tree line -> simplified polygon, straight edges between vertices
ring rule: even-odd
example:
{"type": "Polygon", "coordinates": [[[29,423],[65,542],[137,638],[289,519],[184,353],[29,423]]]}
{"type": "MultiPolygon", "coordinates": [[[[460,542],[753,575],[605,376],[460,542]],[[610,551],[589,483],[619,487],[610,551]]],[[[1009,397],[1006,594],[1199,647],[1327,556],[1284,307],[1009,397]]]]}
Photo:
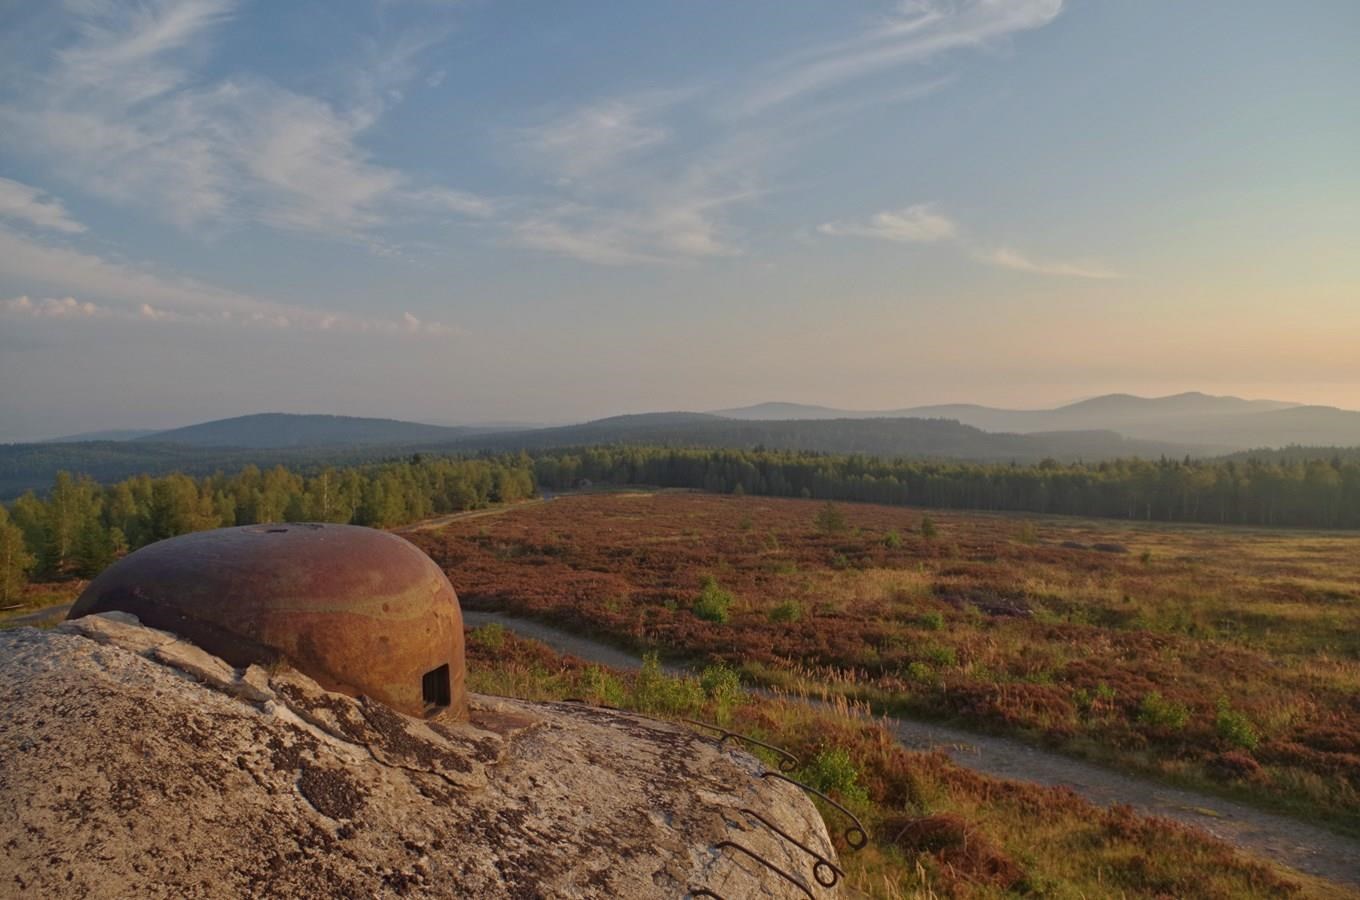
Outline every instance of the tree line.
{"type": "Polygon", "coordinates": [[[1061,463],[1049,459],[1033,465],[895,460],[798,452],[612,447],[538,453],[533,467],[540,487],[566,489],[583,481],[695,488],[710,491],[976,510],[1018,511],[1170,522],[1332,528],[1360,528],[1360,458],[1207,460],[1120,460],[1092,463],[1061,463]]]}
{"type": "Polygon", "coordinates": [[[142,475],[103,486],[88,477],[59,472],[50,491],[42,497],[30,491],[0,510],[0,606],[15,603],[28,577],[46,581],[72,577],[92,577],[121,554],[153,542],[186,533],[220,527],[286,521],[349,523],[386,529],[435,515],[528,498],[535,494],[532,460],[525,456],[465,459],[416,457],[405,460],[362,467],[324,468],[308,476],[279,466],[264,471],[251,464],[233,475],[219,474],[197,478],[182,474],[153,477],[142,475]]]}
{"type": "Polygon", "coordinates": [[[589,483],[691,488],[706,491],[973,510],[1034,512],[1166,522],[1360,529],[1360,458],[1303,459],[1283,457],[1213,460],[1121,460],[1084,464],[1046,460],[1034,465],[939,462],[768,450],[716,450],[609,446],[479,458],[414,456],[397,462],[300,472],[280,466],[265,470],[251,465],[234,474],[139,476],[108,485],[62,471],[45,497],[29,492],[0,510],[0,606],[14,602],[27,578],[91,577],[121,554],[154,541],[197,530],[278,521],[320,521],[391,527],[439,514],[532,497],[538,489],[570,490],[589,483]]]}

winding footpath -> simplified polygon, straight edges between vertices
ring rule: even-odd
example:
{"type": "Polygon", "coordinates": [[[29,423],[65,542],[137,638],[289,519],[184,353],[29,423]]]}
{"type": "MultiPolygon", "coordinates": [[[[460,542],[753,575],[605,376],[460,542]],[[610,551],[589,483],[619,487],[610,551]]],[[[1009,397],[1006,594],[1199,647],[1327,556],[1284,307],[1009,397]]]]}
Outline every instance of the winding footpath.
{"type": "MultiPolygon", "coordinates": [[[[1322,828],[1224,799],[1174,787],[1077,760],[1014,740],[908,719],[887,717],[885,721],[904,745],[917,750],[941,750],[960,765],[991,776],[1067,788],[1098,805],[1125,804],[1146,815],[1154,815],[1195,826],[1232,845],[1312,875],[1360,888],[1360,844],[1322,828]]],[[[470,628],[495,623],[524,637],[535,639],[561,652],[614,668],[637,669],[642,659],[621,649],[531,620],[485,611],[463,610],[464,621],[470,628]]],[[[667,666],[673,674],[684,671],[677,667],[667,666]]]]}

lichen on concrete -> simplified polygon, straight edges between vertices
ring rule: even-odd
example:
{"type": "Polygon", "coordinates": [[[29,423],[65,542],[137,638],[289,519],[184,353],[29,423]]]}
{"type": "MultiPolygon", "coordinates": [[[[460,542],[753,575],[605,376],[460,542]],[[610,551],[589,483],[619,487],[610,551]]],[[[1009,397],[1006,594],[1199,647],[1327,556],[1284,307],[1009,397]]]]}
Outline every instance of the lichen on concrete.
{"type": "Polygon", "coordinates": [[[835,855],[816,808],[793,786],[761,778],[758,760],[670,723],[578,704],[537,704],[473,694],[469,721],[412,719],[367,699],[328,692],[297,671],[234,668],[174,636],[143,627],[132,617],[109,613],[67,622],[52,632],[18,628],[0,636],[0,895],[80,897],[680,897],[699,887],[726,898],[807,896],[765,868],[715,844],[728,839],[749,847],[797,878],[818,897],[835,895],[812,881],[810,858],[739,812],[753,808],[832,860],[835,855]]]}

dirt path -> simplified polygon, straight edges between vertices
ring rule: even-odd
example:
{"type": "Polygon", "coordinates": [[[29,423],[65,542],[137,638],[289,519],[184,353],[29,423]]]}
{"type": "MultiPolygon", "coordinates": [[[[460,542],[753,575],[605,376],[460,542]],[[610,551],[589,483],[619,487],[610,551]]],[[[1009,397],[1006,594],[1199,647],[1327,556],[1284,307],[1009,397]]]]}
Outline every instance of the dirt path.
{"type": "MultiPolygon", "coordinates": [[[[996,777],[1066,787],[1098,805],[1124,803],[1145,814],[1164,817],[1198,827],[1228,843],[1306,873],[1360,888],[1360,844],[1321,828],[1224,799],[1177,788],[1066,757],[1015,740],[979,734],[935,724],[890,717],[886,721],[904,745],[913,749],[941,749],[960,765],[996,777]]],[[[541,641],[556,650],[615,668],[639,668],[642,660],[626,651],[540,623],[493,612],[465,610],[463,616],[469,628],[496,622],[519,635],[541,641]]],[[[682,671],[677,667],[667,666],[672,673],[682,671]]]]}
{"type": "Polygon", "coordinates": [[[456,520],[481,518],[497,516],[507,512],[546,502],[552,499],[552,494],[540,498],[483,509],[460,512],[423,520],[411,524],[390,529],[394,534],[406,534],[439,529],[456,520]]]}

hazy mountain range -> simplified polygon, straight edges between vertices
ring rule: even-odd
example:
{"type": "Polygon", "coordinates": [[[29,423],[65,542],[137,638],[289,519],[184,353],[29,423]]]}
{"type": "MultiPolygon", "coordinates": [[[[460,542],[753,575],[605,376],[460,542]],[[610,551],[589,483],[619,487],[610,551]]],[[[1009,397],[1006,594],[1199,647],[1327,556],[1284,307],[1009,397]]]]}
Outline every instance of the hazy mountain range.
{"type": "Polygon", "coordinates": [[[988,431],[1026,433],[1077,430],[1111,430],[1127,437],[1239,450],[1292,445],[1360,445],[1360,412],[1273,400],[1253,400],[1191,392],[1156,398],[1114,393],[1051,409],[1013,410],[970,404],[933,405],[880,411],[849,410],[790,403],[764,403],[748,407],[715,411],[716,415],[742,420],[804,420],[850,418],[947,418],[988,431]]]}
{"type": "Polygon", "coordinates": [[[779,449],[984,462],[1035,462],[1045,458],[1094,461],[1119,457],[1214,456],[1255,448],[1360,446],[1360,412],[1328,407],[1188,393],[1154,399],[1116,393],[1052,409],[1012,410],[965,404],[927,406],[881,411],[857,411],[789,403],[768,403],[710,413],[666,412],[619,416],[558,427],[444,426],[377,418],[265,413],[212,421],[165,431],[104,432],[40,443],[0,445],[0,497],[48,484],[58,469],[87,473],[102,480],[179,470],[200,473],[254,464],[344,464],[419,452],[509,451],[624,443],[678,446],[779,449]]]}

